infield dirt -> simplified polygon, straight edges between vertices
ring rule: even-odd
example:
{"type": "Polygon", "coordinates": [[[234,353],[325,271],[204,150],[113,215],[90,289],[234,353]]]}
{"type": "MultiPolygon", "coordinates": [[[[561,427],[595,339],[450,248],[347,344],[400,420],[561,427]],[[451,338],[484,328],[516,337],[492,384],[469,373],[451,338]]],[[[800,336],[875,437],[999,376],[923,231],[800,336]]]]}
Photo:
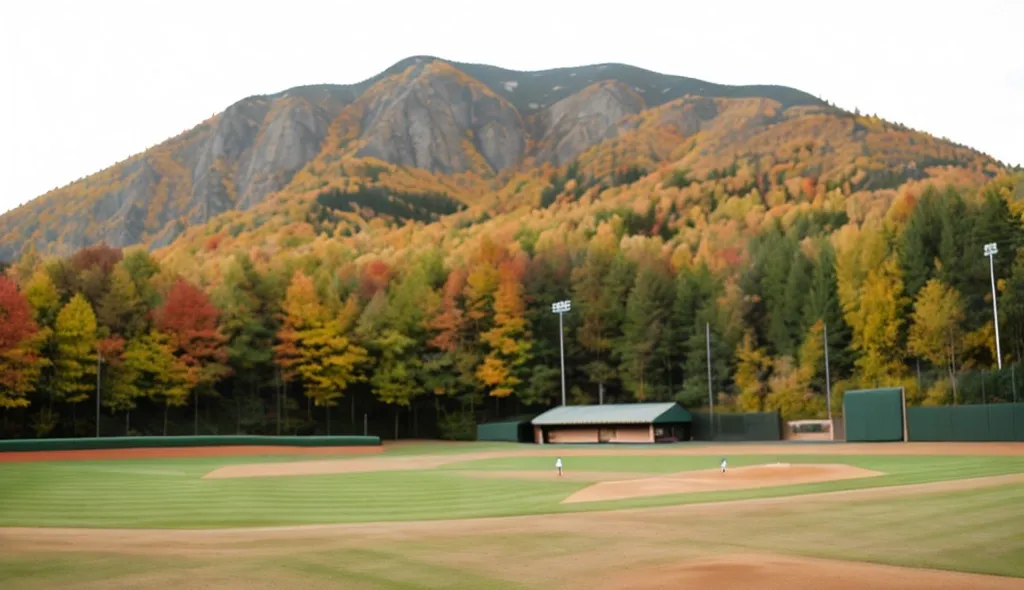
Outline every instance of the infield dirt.
{"type": "Polygon", "coordinates": [[[853,444],[792,444],[674,445],[662,447],[617,447],[610,445],[572,449],[564,448],[554,449],[510,444],[508,450],[485,451],[428,455],[392,456],[338,460],[293,461],[284,463],[242,464],[224,466],[205,475],[203,479],[222,479],[246,477],[270,477],[430,469],[461,462],[511,457],[535,456],[540,457],[606,456],[711,455],[977,455],[1001,456],[1024,454],[1024,443],[927,443],[853,444]]]}
{"type": "Polygon", "coordinates": [[[733,468],[723,472],[717,469],[693,471],[652,477],[606,480],[587,487],[566,498],[562,503],[572,503],[617,500],[658,495],[743,489],[791,485],[878,476],[883,473],[843,464],[802,464],[777,463],[733,468]]]}

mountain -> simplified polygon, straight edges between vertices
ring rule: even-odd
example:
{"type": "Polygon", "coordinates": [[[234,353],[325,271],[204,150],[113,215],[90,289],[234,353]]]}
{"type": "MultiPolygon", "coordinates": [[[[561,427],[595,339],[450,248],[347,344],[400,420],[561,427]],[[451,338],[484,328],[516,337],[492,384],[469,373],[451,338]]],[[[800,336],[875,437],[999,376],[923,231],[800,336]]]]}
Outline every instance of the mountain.
{"type": "Polygon", "coordinates": [[[405,59],[372,78],[356,84],[303,86],[272,95],[247,97],[183,134],[100,172],[52,191],[0,217],[0,259],[14,260],[27,244],[39,251],[65,255],[87,245],[103,242],[118,247],[140,244],[156,249],[169,246],[189,228],[198,228],[225,213],[260,209],[263,221],[281,214],[283,202],[308,203],[328,192],[354,196],[332,201],[335,209],[388,210],[390,219],[431,221],[457,211],[540,203],[556,186],[548,181],[553,170],[572,167],[582,175],[577,187],[610,188],[616,170],[631,169],[636,181],[660,167],[686,168],[689,181],[743,169],[732,191],[757,186],[762,196],[782,184],[791,196],[803,179],[856,191],[886,189],[930,176],[929,170],[956,168],[977,179],[996,177],[1003,167],[983,154],[878,119],[841,111],[804,92],[780,86],[726,86],[613,63],[524,73],[421,56],[405,59]],[[425,196],[434,198],[426,208],[410,203],[425,196]]]}
{"type": "Polygon", "coordinates": [[[356,85],[310,86],[244,99],[182,135],[0,217],[0,256],[11,262],[0,277],[0,305],[13,319],[0,373],[0,405],[9,408],[0,436],[93,436],[93,424],[83,419],[95,388],[92,341],[103,356],[101,403],[116,419],[100,420],[107,433],[330,433],[368,421],[372,434],[469,438],[478,420],[542,409],[560,401],[564,382],[572,403],[678,400],[696,409],[714,392],[715,411],[780,411],[786,419],[823,418],[848,389],[886,385],[905,387],[908,404],[1009,402],[1013,373],[1024,351],[1024,176],[975,150],[866,114],[841,110],[798,90],[776,87],[727,87],[613,64],[524,73],[419,56],[356,85]],[[1004,369],[999,375],[992,321],[990,274],[996,277],[1004,369]],[[570,298],[572,313],[556,318],[548,304],[570,298]],[[1000,253],[990,262],[980,255],[994,241],[1000,253]]]}

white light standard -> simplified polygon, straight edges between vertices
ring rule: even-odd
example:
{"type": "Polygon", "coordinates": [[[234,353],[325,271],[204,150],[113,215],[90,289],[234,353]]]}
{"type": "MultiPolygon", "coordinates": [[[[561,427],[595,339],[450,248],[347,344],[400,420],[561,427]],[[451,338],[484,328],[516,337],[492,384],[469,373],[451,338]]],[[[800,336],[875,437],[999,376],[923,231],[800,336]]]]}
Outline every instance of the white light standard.
{"type": "Polygon", "coordinates": [[[825,369],[828,418],[830,424],[829,428],[831,440],[834,440],[833,422],[831,398],[829,361],[827,324],[822,321],[823,329],[824,353],[825,369]]]}
{"type": "Polygon", "coordinates": [[[1001,352],[998,323],[998,314],[996,296],[997,298],[996,284],[994,276],[994,255],[998,252],[996,243],[989,243],[984,246],[984,255],[988,257],[990,262],[990,273],[993,303],[994,322],[996,346],[996,352],[998,367],[1001,371],[1002,366],[1001,357],[1001,352]]]}
{"type": "Polygon", "coordinates": [[[103,360],[101,352],[97,349],[97,373],[96,396],[96,419],[95,417],[96,425],[96,438],[100,438],[100,421],[101,417],[100,413],[101,403],[101,368],[103,360]]]}
{"type": "Polygon", "coordinates": [[[560,346],[561,368],[561,377],[562,405],[566,406],[566,394],[565,375],[564,360],[563,315],[570,311],[571,305],[570,300],[565,300],[552,304],[552,312],[558,314],[559,318],[559,336],[560,346]]]}

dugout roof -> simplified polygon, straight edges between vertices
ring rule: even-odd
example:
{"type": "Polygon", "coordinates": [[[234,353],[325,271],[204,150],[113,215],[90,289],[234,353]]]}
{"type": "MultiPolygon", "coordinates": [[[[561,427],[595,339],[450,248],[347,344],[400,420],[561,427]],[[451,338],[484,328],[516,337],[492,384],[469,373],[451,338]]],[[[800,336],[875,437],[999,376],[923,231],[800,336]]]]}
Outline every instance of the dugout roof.
{"type": "Polygon", "coordinates": [[[663,424],[668,423],[687,423],[693,421],[690,413],[678,403],[671,402],[667,403],[646,403],[562,406],[551,409],[533,419],[532,424],[536,426],[587,425],[663,424]]]}

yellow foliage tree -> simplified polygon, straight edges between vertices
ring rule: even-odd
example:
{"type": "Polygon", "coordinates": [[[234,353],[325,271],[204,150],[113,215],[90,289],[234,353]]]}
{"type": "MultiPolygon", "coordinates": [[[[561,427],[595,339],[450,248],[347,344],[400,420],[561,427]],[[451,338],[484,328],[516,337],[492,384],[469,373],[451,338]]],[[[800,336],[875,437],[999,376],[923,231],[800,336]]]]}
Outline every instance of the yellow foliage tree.
{"type": "Polygon", "coordinates": [[[275,349],[278,364],[284,368],[286,377],[298,378],[303,385],[305,394],[316,406],[333,407],[350,384],[365,379],[359,373],[359,367],[368,360],[367,351],[352,340],[350,332],[359,308],[354,298],[349,298],[340,314],[335,315],[321,302],[312,279],[300,271],[293,276],[283,303],[284,321],[278,336],[280,343],[275,349]]]}
{"type": "Polygon", "coordinates": [[[764,410],[764,397],[766,393],[765,375],[772,366],[771,358],[763,348],[755,347],[753,331],[747,330],[744,335],[742,342],[736,353],[737,366],[734,379],[738,390],[738,406],[741,411],[750,412],[759,412],[764,410]]]}
{"type": "Polygon", "coordinates": [[[963,347],[963,323],[965,318],[961,297],[956,290],[937,279],[930,279],[917,295],[908,340],[908,345],[910,352],[927,360],[934,365],[945,367],[949,376],[953,399],[956,400],[957,386],[956,377],[958,370],[960,354],[963,347]]]}
{"type": "Polygon", "coordinates": [[[477,376],[490,391],[491,396],[500,398],[510,396],[522,381],[515,373],[528,363],[531,339],[525,314],[525,305],[521,280],[522,266],[513,261],[507,261],[499,268],[500,282],[495,297],[494,308],[495,312],[493,327],[481,335],[481,339],[489,346],[490,352],[478,369],[477,376]]]}

